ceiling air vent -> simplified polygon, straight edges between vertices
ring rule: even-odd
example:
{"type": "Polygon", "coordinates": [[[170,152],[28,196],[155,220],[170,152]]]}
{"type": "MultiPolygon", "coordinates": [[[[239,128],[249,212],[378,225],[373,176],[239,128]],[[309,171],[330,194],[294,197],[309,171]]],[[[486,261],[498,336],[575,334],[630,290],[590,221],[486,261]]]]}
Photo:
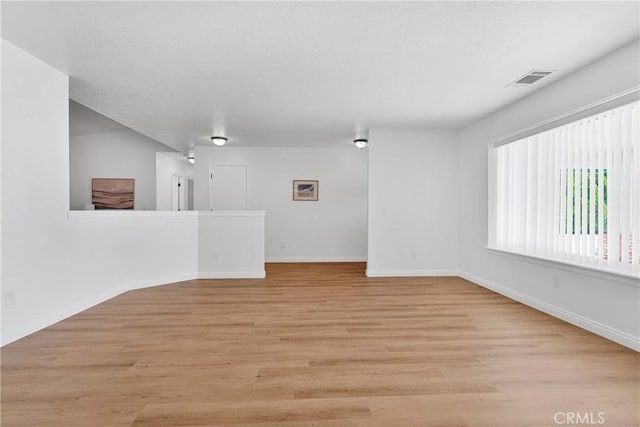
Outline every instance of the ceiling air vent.
{"type": "Polygon", "coordinates": [[[513,85],[522,86],[526,86],[530,85],[551,74],[554,71],[544,70],[532,70],[526,74],[508,85],[509,86],[513,85]]]}

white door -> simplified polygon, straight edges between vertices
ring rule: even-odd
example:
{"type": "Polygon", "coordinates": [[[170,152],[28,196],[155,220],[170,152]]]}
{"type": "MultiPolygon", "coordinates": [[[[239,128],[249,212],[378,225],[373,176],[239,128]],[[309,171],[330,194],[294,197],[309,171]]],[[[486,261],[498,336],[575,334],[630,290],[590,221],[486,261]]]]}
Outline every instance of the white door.
{"type": "Polygon", "coordinates": [[[246,165],[216,165],[210,164],[209,191],[209,210],[246,210],[247,206],[247,169],[246,165]]]}
{"type": "Polygon", "coordinates": [[[185,183],[184,185],[185,177],[177,175],[172,175],[172,210],[176,210],[178,211],[185,210],[185,183]]]}

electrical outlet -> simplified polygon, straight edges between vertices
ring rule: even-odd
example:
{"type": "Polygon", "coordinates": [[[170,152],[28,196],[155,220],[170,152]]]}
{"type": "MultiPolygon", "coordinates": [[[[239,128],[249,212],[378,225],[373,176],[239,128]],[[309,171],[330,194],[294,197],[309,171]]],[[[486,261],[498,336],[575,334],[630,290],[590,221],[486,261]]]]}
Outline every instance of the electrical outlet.
{"type": "Polygon", "coordinates": [[[10,306],[15,305],[16,301],[16,294],[15,290],[8,290],[3,292],[3,302],[5,306],[10,306]]]}
{"type": "Polygon", "coordinates": [[[284,242],[280,242],[280,249],[283,250],[285,249],[286,245],[284,242]]]}
{"type": "Polygon", "coordinates": [[[552,279],[552,286],[555,288],[560,288],[561,286],[561,282],[559,277],[557,276],[553,276],[552,279]]]}
{"type": "Polygon", "coordinates": [[[410,254],[410,259],[416,259],[416,253],[415,251],[411,251],[410,254]]]}
{"type": "Polygon", "coordinates": [[[213,260],[219,260],[220,255],[219,250],[218,252],[217,250],[213,252],[213,260]]]}

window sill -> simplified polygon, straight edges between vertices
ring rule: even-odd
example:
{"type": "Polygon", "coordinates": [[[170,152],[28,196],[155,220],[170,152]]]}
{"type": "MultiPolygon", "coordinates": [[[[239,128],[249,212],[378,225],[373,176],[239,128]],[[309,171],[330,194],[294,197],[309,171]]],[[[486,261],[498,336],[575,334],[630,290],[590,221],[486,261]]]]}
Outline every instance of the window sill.
{"type": "Polygon", "coordinates": [[[495,247],[485,247],[489,252],[496,255],[503,256],[521,261],[535,262],[547,267],[557,268],[573,272],[579,274],[587,275],[610,281],[614,281],[622,284],[636,287],[640,287],[640,274],[637,272],[612,268],[607,266],[594,264],[595,265],[588,265],[569,260],[563,260],[533,253],[526,253],[495,247]]]}
{"type": "Polygon", "coordinates": [[[94,219],[117,218],[148,217],[185,217],[196,216],[198,215],[197,211],[156,211],[134,210],[68,210],[67,215],[68,219],[94,219]]]}
{"type": "Polygon", "coordinates": [[[257,217],[265,217],[265,211],[252,211],[246,210],[224,211],[197,211],[193,210],[187,211],[173,211],[169,210],[163,211],[127,210],[68,210],[67,215],[68,219],[94,219],[117,218],[148,217],[257,217]]]}

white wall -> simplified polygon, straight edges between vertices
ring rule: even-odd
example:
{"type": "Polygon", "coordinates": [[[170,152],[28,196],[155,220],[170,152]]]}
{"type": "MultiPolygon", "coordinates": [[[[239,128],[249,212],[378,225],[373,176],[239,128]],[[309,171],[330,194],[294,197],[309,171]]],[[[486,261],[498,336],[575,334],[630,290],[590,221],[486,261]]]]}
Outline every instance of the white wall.
{"type": "MultiPolygon", "coordinates": [[[[193,166],[186,161],[174,157],[172,153],[163,153],[157,152],[156,157],[156,210],[172,210],[172,177],[176,175],[185,177],[185,185],[188,178],[193,177],[193,166]]],[[[183,200],[187,200],[187,194],[183,200]]]]}
{"type": "MultiPolygon", "coordinates": [[[[1,314],[3,310],[3,305],[5,298],[3,291],[2,280],[3,274],[2,265],[3,261],[2,248],[3,237],[2,233],[3,215],[2,216],[3,208],[3,199],[2,182],[6,181],[2,166],[3,162],[2,149],[2,141],[4,138],[4,132],[1,131],[2,127],[2,121],[4,117],[2,110],[2,104],[5,102],[0,102],[0,322],[3,320],[1,314]]],[[[0,73],[4,69],[2,66],[2,60],[4,48],[1,44],[0,47],[0,73]]],[[[0,323],[0,345],[2,344],[3,340],[2,328],[0,323]]],[[[3,93],[2,87],[4,83],[4,79],[0,79],[0,94],[3,93]]]]}
{"type": "Polygon", "coordinates": [[[402,130],[382,130],[374,129],[369,132],[369,238],[367,276],[390,276],[457,275],[458,229],[458,148],[457,131],[402,130]]]}
{"type": "Polygon", "coordinates": [[[588,270],[566,268],[557,264],[533,261],[527,258],[502,256],[484,249],[487,243],[488,179],[487,161],[489,143],[505,135],[557,116],[640,84],[640,45],[636,42],[541,90],[513,105],[460,131],[459,175],[460,184],[459,203],[462,217],[460,223],[460,268],[467,278],[634,348],[640,348],[640,304],[639,281],[606,274],[591,274],[588,270]]]}
{"type": "MultiPolygon", "coordinates": [[[[84,205],[91,203],[91,178],[135,178],[134,210],[156,210],[156,152],[176,151],[167,146],[127,128],[121,130],[77,136],[70,138],[70,173],[71,209],[83,209],[84,205]]],[[[71,117],[71,120],[81,120],[86,116],[82,115],[77,117],[71,117]]]]}
{"type": "MultiPolygon", "coordinates": [[[[2,40],[2,190],[2,292],[14,291],[15,304],[2,306],[2,344],[10,342],[131,288],[175,281],[195,277],[197,269],[197,216],[192,213],[129,212],[129,216],[84,216],[103,212],[76,212],[68,219],[69,196],[68,77],[8,42],[2,40]]],[[[155,170],[155,154],[151,159],[155,170]]]]}
{"type": "Polygon", "coordinates": [[[221,165],[247,165],[247,209],[266,211],[266,261],[359,261],[366,259],[367,217],[367,153],[351,146],[344,148],[240,147],[226,146],[222,148],[214,147],[196,147],[195,182],[195,210],[208,210],[208,172],[210,163],[221,165]],[[292,183],[293,179],[319,179],[319,202],[292,201],[292,183]]]}
{"type": "Polygon", "coordinates": [[[67,121],[68,77],[2,40],[2,226],[2,286],[3,295],[13,291],[16,298],[15,305],[7,306],[3,300],[2,317],[2,340],[7,339],[20,322],[28,322],[38,309],[47,309],[42,301],[35,307],[30,303],[35,299],[53,298],[59,302],[63,297],[52,291],[52,287],[57,286],[59,277],[51,277],[49,271],[59,269],[58,265],[66,262],[61,254],[59,237],[63,235],[68,205],[68,193],[60,190],[68,187],[68,168],[67,121]]]}
{"type": "Polygon", "coordinates": [[[199,218],[198,263],[198,278],[265,278],[264,264],[265,260],[265,211],[229,211],[211,212],[201,211],[197,213],[199,218]]]}

